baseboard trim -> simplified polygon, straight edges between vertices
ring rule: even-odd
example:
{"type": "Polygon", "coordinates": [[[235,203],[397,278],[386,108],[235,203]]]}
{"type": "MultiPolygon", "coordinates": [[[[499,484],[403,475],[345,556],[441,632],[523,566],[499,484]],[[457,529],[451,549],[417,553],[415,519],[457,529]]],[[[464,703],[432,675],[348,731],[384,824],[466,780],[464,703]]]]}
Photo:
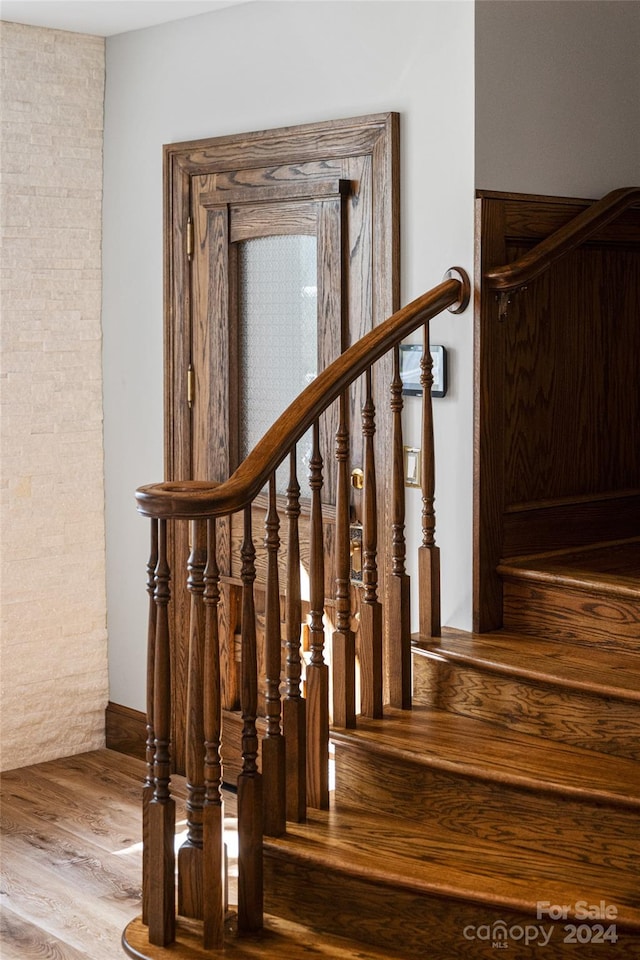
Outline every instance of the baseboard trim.
{"type": "Polygon", "coordinates": [[[109,701],[105,713],[105,724],[106,744],[107,748],[144,761],[146,750],[146,713],[109,701]]]}

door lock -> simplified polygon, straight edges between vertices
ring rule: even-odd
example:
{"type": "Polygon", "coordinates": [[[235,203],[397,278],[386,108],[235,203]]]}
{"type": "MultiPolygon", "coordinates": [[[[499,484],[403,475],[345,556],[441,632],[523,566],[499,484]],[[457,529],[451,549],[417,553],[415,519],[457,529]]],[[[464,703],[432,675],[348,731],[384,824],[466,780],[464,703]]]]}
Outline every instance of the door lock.
{"type": "Polygon", "coordinates": [[[354,489],[360,490],[363,489],[364,483],[364,475],[363,471],[359,468],[354,468],[351,472],[351,483],[354,489]]]}
{"type": "Polygon", "coordinates": [[[362,549],[363,529],[361,524],[351,524],[350,529],[350,579],[353,584],[362,584],[363,577],[362,572],[362,549]]]}

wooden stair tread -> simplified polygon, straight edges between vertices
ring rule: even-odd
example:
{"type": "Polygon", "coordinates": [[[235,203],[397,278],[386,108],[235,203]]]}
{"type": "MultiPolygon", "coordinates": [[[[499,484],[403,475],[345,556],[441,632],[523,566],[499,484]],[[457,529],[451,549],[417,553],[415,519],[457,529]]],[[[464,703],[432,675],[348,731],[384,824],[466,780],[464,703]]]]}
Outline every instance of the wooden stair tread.
{"type": "Polygon", "coordinates": [[[542,639],[506,630],[477,634],[451,628],[443,628],[441,639],[428,641],[417,641],[415,651],[430,651],[449,660],[477,666],[483,669],[620,699],[630,700],[640,703],[640,662],[636,653],[627,654],[582,644],[542,639]]]}
{"type": "Polygon", "coordinates": [[[359,717],[357,730],[332,730],[332,739],[338,744],[349,744],[461,775],[539,791],[556,792],[563,795],[640,809],[640,769],[634,761],[542,738],[497,726],[488,722],[428,707],[417,707],[408,712],[386,707],[384,719],[375,720],[359,717]]]}
{"type": "Polygon", "coordinates": [[[601,594],[623,596],[640,599],[640,539],[564,552],[556,552],[545,555],[507,560],[498,566],[498,571],[504,576],[557,584],[561,586],[592,590],[601,594]]]}
{"type": "Polygon", "coordinates": [[[483,841],[474,836],[466,846],[445,827],[434,822],[427,837],[421,836],[410,820],[390,815],[372,814],[360,809],[333,809],[329,811],[311,811],[305,824],[288,824],[286,837],[265,839],[265,850],[290,858],[312,861],[331,870],[408,890],[533,912],[539,899],[548,899],[555,903],[574,904],[581,899],[596,904],[603,898],[618,907],[619,923],[640,929],[640,908],[637,901],[637,877],[626,872],[580,862],[572,863],[541,852],[526,852],[509,844],[483,841]]]}
{"type": "Polygon", "coordinates": [[[183,960],[209,960],[213,957],[221,957],[227,960],[298,960],[302,957],[319,960],[393,960],[393,956],[386,950],[381,951],[371,946],[326,933],[319,937],[317,933],[302,925],[277,917],[265,915],[265,928],[260,934],[238,937],[234,917],[227,922],[225,947],[214,951],[204,949],[202,945],[202,922],[181,917],[177,919],[176,942],[168,947],[151,946],[148,941],[148,929],[138,917],[128,925],[123,938],[124,951],[131,957],[153,960],[174,960],[178,956],[183,960]]]}

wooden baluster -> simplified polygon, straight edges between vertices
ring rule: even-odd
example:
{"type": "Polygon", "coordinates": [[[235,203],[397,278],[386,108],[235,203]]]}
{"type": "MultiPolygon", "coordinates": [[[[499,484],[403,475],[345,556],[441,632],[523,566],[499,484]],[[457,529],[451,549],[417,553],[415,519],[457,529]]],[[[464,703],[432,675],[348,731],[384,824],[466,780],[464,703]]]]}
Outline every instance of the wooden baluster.
{"type": "Polygon", "coordinates": [[[206,560],[206,521],[196,520],[191,522],[191,535],[192,547],[188,562],[188,589],[191,594],[187,682],[187,706],[185,756],[187,787],[187,838],[178,852],[178,913],[184,916],[203,919],[202,857],[202,821],[204,798],[204,775],[203,674],[205,611],[204,604],[204,572],[206,560]]]}
{"type": "Polygon", "coordinates": [[[324,550],[321,493],[323,484],[322,473],[323,463],[319,446],[319,426],[317,420],[313,427],[313,448],[310,463],[309,483],[311,492],[309,581],[310,591],[309,629],[311,658],[307,671],[307,796],[309,805],[319,809],[328,809],[329,803],[328,775],[329,715],[328,705],[329,687],[328,667],[324,660],[324,629],[323,622],[324,600],[324,550]]]}
{"type": "Polygon", "coordinates": [[[374,446],[375,424],[375,408],[372,397],[371,368],[365,373],[366,393],[362,414],[362,427],[364,446],[363,527],[363,590],[360,627],[361,634],[360,647],[361,671],[361,711],[364,717],[382,717],[383,711],[382,656],[382,607],[378,600],[377,541],[377,497],[374,446]]]}
{"type": "Polygon", "coordinates": [[[287,557],[286,614],[285,634],[286,638],[285,697],[283,708],[283,729],[285,738],[287,819],[296,822],[303,822],[306,818],[306,702],[301,695],[301,619],[300,550],[299,544],[300,488],[297,478],[296,453],[295,447],[290,455],[290,474],[286,504],[288,550],[287,557]]]}
{"type": "Polygon", "coordinates": [[[264,833],[270,836],[279,836],[286,831],[285,741],[281,731],[281,713],[280,686],[282,663],[282,646],[278,560],[278,552],[280,544],[279,531],[280,524],[276,502],[275,473],[269,478],[269,504],[265,522],[266,533],[265,542],[267,553],[265,612],[265,666],[266,678],[265,695],[266,717],[266,734],[262,744],[262,762],[264,805],[264,833]]]}
{"type": "Polygon", "coordinates": [[[151,542],[150,555],[147,567],[147,590],[149,597],[149,608],[147,649],[146,732],[146,775],[142,791],[143,811],[143,869],[142,892],[142,922],[148,925],[149,901],[149,820],[148,808],[153,796],[154,788],[154,769],[155,741],[153,717],[155,656],[157,609],[154,596],[156,583],[155,573],[158,557],[158,520],[151,519],[151,542]]]}
{"type": "Polygon", "coordinates": [[[170,572],[167,560],[167,532],[165,519],[158,522],[158,560],[155,577],[156,583],[154,595],[156,606],[156,637],[154,661],[154,703],[153,712],[154,734],[154,794],[149,806],[149,903],[149,940],[152,945],[166,946],[175,940],[175,860],[174,847],[175,825],[175,803],[170,793],[171,754],[170,749],[171,723],[171,679],[168,605],[170,601],[170,572]]]}
{"type": "Polygon", "coordinates": [[[219,586],[219,572],[217,562],[216,521],[210,518],[207,522],[207,562],[204,575],[205,634],[204,651],[204,742],[205,748],[204,771],[203,848],[203,888],[206,892],[203,907],[203,944],[205,949],[218,949],[223,946],[225,905],[224,848],[224,809],[222,797],[221,730],[221,676],[218,622],[219,586]]]}
{"type": "Polygon", "coordinates": [[[239,844],[238,867],[238,930],[243,933],[254,932],[261,929],[263,924],[263,861],[262,857],[263,821],[262,779],[257,767],[258,741],[256,726],[257,702],[257,656],[255,610],[253,587],[255,579],[255,549],[253,544],[251,506],[244,510],[244,538],[241,551],[242,609],[241,703],[243,720],[242,741],[243,767],[238,779],[238,824],[239,844]]]}
{"type": "Polygon", "coordinates": [[[346,413],[347,397],[344,393],[339,400],[339,423],[336,435],[337,483],[336,492],[335,587],[336,628],[332,638],[333,706],[333,724],[340,727],[356,727],[355,684],[355,638],[351,626],[350,565],[350,520],[349,433],[346,413]]]}
{"type": "Polygon", "coordinates": [[[422,544],[418,552],[419,594],[419,630],[422,637],[440,636],[441,629],[440,618],[440,552],[435,543],[435,464],[433,418],[431,390],[433,383],[433,363],[430,350],[428,323],[424,328],[423,352],[421,360],[421,375],[420,380],[423,392],[422,415],[422,444],[421,467],[422,502],[422,544]]]}
{"type": "Polygon", "coordinates": [[[394,347],[394,369],[391,387],[392,439],[392,568],[389,580],[389,637],[388,658],[389,680],[389,701],[392,706],[410,710],[412,697],[411,659],[410,590],[410,578],[406,571],[405,512],[404,457],[402,423],[402,383],[400,372],[399,346],[394,347]]]}

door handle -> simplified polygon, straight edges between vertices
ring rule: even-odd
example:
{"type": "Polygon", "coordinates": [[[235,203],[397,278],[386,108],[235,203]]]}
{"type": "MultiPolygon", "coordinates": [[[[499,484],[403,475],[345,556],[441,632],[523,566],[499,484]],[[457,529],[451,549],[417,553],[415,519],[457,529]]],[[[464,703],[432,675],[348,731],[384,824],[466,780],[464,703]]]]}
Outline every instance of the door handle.
{"type": "Polygon", "coordinates": [[[351,472],[351,483],[354,488],[355,489],[359,490],[363,489],[364,483],[364,475],[363,471],[359,468],[354,468],[351,472]]]}

